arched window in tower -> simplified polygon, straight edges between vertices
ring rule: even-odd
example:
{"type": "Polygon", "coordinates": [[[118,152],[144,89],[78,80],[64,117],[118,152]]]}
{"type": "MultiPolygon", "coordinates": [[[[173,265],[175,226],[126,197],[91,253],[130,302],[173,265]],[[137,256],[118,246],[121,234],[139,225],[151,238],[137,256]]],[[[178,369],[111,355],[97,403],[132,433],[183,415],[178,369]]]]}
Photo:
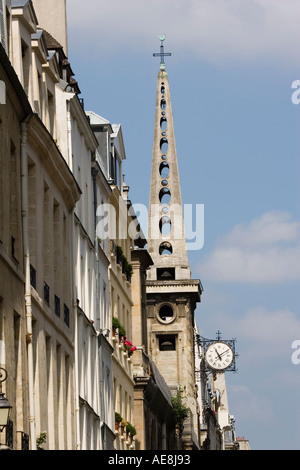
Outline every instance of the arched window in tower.
{"type": "Polygon", "coordinates": [[[168,141],[164,136],[160,141],[160,147],[161,151],[163,154],[167,153],[168,147],[168,141]]]}
{"type": "Polygon", "coordinates": [[[163,178],[167,178],[169,175],[169,169],[170,171],[168,163],[164,162],[163,161],[160,165],[159,169],[160,175],[163,178]]]}
{"type": "Polygon", "coordinates": [[[171,193],[169,189],[167,188],[162,188],[159,193],[159,197],[160,203],[165,205],[169,204],[171,197],[171,193]]]}
{"type": "Polygon", "coordinates": [[[166,255],[170,256],[173,252],[173,249],[171,244],[167,242],[163,242],[160,246],[159,249],[159,253],[161,256],[166,255]]]}
{"type": "Polygon", "coordinates": [[[165,88],[163,84],[162,83],[161,90],[161,94],[164,95],[165,93],[165,88]]]}
{"type": "Polygon", "coordinates": [[[159,225],[159,229],[162,235],[165,236],[169,235],[171,231],[172,226],[170,218],[167,216],[163,216],[160,220],[159,225]]]}

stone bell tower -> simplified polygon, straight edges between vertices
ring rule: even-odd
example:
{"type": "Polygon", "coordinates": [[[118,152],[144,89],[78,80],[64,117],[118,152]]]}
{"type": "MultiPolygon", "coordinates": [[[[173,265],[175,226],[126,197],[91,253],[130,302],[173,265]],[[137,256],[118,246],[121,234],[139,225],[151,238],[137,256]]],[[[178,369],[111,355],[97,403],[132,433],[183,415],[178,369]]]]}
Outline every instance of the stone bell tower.
{"type": "Polygon", "coordinates": [[[160,53],[153,55],[161,57],[160,69],[158,74],[153,148],[149,206],[148,231],[148,250],[154,263],[148,270],[146,287],[147,299],[147,325],[149,352],[172,393],[176,394],[178,390],[182,390],[183,403],[192,410],[190,419],[185,422],[183,436],[185,450],[198,448],[197,407],[195,379],[194,348],[194,312],[202,292],[200,280],[192,280],[188,258],[184,228],[183,214],[173,121],[168,75],[165,69],[164,57],[169,54],[164,53],[164,36],[160,36],[161,44],[160,53]]]}

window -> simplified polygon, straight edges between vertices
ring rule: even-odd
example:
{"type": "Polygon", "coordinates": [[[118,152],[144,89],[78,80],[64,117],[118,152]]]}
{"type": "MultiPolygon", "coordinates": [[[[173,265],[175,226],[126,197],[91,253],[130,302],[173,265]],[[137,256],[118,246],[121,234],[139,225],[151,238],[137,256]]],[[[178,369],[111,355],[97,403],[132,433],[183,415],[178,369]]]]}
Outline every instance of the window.
{"type": "Polygon", "coordinates": [[[113,184],[117,183],[116,182],[116,171],[115,160],[112,153],[110,153],[110,177],[112,181],[113,179],[113,184]]]}
{"type": "Polygon", "coordinates": [[[169,204],[170,202],[171,197],[171,193],[169,189],[165,187],[161,189],[159,193],[159,199],[162,205],[163,204],[169,204]]]}
{"type": "Polygon", "coordinates": [[[58,296],[54,295],[54,307],[55,313],[59,318],[60,316],[60,300],[58,296]]]}
{"type": "Polygon", "coordinates": [[[171,231],[171,226],[172,226],[170,218],[167,216],[163,216],[160,221],[159,224],[159,228],[162,235],[165,236],[169,235],[171,231]]]}
{"type": "Polygon", "coordinates": [[[31,55],[30,50],[27,44],[26,43],[22,41],[22,55],[23,75],[23,82],[22,84],[26,94],[27,94],[28,97],[29,91],[30,69],[31,55]]]}
{"type": "Polygon", "coordinates": [[[175,351],[176,349],[176,336],[174,335],[163,335],[158,337],[159,346],[159,350],[162,351],[175,351]]]}
{"type": "Polygon", "coordinates": [[[44,283],[44,300],[49,307],[50,304],[50,289],[49,285],[45,282],[44,283]]]}
{"type": "Polygon", "coordinates": [[[36,289],[36,284],[37,286],[36,279],[36,270],[30,263],[30,283],[33,288],[36,289]]]}
{"type": "Polygon", "coordinates": [[[163,178],[167,178],[169,175],[169,166],[167,162],[162,162],[160,165],[159,169],[160,175],[163,178]]]}
{"type": "Polygon", "coordinates": [[[166,117],[162,117],[160,120],[160,124],[161,128],[162,131],[166,131],[167,127],[167,119],[166,117]]]}
{"type": "Polygon", "coordinates": [[[169,267],[171,268],[157,268],[157,280],[164,281],[165,281],[175,280],[175,268],[169,267]]]}
{"type": "Polygon", "coordinates": [[[161,151],[163,154],[167,153],[168,147],[168,141],[164,136],[160,141],[160,147],[161,151]]]}
{"type": "Polygon", "coordinates": [[[172,246],[171,244],[167,242],[164,242],[160,245],[159,250],[159,254],[162,255],[171,255],[173,251],[172,246]]]}
{"type": "Polygon", "coordinates": [[[169,305],[164,305],[160,307],[159,312],[159,316],[162,321],[168,323],[172,320],[173,320],[174,316],[173,308],[169,305]]]}
{"type": "Polygon", "coordinates": [[[47,105],[48,110],[48,114],[49,124],[48,129],[52,136],[54,133],[55,114],[55,108],[54,97],[52,93],[48,90],[47,95],[48,93],[48,107],[47,105]]]}
{"type": "Polygon", "coordinates": [[[65,303],[64,306],[64,322],[69,328],[70,324],[70,314],[68,306],[65,303]]]}

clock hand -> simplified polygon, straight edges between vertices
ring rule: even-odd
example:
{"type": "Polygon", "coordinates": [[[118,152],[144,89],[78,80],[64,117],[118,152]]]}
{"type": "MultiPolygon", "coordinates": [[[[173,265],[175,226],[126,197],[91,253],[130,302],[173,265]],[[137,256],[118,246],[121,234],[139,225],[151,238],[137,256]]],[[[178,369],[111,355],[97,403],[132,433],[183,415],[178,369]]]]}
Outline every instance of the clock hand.
{"type": "Polygon", "coordinates": [[[220,355],[216,349],[215,347],[215,350],[219,360],[221,360],[221,356],[220,355]]]}
{"type": "Polygon", "coordinates": [[[220,356],[224,355],[226,353],[231,349],[229,347],[227,350],[222,353],[221,354],[220,356]]]}

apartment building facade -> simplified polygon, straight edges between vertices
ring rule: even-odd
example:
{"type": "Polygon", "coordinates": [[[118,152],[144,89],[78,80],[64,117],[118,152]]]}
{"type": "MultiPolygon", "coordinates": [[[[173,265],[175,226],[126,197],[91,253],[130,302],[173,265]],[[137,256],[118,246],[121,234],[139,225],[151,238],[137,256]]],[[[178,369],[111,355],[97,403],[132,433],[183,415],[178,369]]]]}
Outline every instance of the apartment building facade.
{"type": "Polygon", "coordinates": [[[13,448],[20,448],[19,435],[24,435],[28,447],[35,450],[38,437],[42,434],[46,436],[44,447],[48,449],[95,449],[112,448],[114,439],[113,398],[112,380],[110,376],[112,347],[104,333],[109,321],[108,248],[104,248],[96,237],[96,222],[94,210],[94,197],[97,191],[106,202],[112,190],[93,159],[98,144],[78,96],[79,90],[63,48],[49,32],[40,28],[33,3],[29,1],[12,1],[1,4],[5,30],[2,35],[1,53],[3,82],[6,89],[6,103],[1,106],[1,140],[2,178],[5,183],[1,188],[2,249],[1,269],[1,364],[7,372],[7,393],[13,405],[11,416],[15,425],[8,434],[7,440],[13,448]],[[18,296],[12,288],[18,278],[18,296]]]}

